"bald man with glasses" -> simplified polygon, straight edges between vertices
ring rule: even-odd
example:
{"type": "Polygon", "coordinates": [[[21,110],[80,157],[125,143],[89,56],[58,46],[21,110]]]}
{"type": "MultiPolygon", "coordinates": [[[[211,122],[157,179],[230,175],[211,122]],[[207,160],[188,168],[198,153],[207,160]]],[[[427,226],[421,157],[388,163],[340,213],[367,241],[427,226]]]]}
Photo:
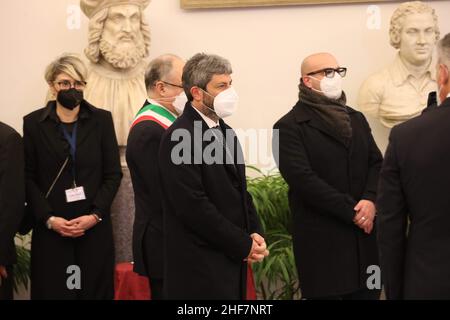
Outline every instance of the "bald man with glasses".
{"type": "Polygon", "coordinates": [[[346,75],[348,69],[339,65],[335,57],[328,53],[318,53],[307,57],[302,63],[299,90],[299,100],[295,106],[274,125],[274,155],[281,173],[289,186],[289,201],[293,216],[293,244],[302,297],[308,299],[332,299],[343,300],[366,299],[379,299],[380,290],[377,286],[368,288],[367,284],[370,274],[366,272],[379,264],[374,226],[377,182],[382,160],[382,156],[373,139],[369,125],[363,115],[346,105],[346,96],[342,89],[343,79],[346,75]]]}

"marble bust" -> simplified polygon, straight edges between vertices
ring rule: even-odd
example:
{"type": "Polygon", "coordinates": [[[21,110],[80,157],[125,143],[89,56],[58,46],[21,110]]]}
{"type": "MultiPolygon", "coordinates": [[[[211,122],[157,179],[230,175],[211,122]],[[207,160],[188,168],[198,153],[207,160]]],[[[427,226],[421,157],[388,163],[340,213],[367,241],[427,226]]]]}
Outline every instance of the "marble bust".
{"type": "Polygon", "coordinates": [[[144,80],[144,76],[146,64],[145,59],[149,55],[150,39],[150,31],[143,12],[151,0],[80,0],[80,6],[85,15],[89,18],[89,34],[88,45],[85,50],[85,54],[91,63],[85,91],[85,99],[95,106],[112,112],[118,142],[120,146],[125,146],[131,123],[147,96],[144,80]]]}
{"type": "Polygon", "coordinates": [[[377,118],[385,127],[390,128],[409,119],[419,115],[426,106],[429,92],[436,90],[435,67],[433,61],[433,50],[440,34],[438,26],[438,18],[433,8],[419,0],[401,4],[392,15],[389,32],[390,36],[390,43],[398,52],[393,62],[382,70],[372,75],[364,81],[360,89],[358,99],[358,106],[361,111],[370,116],[377,118]]]}
{"type": "Polygon", "coordinates": [[[86,88],[84,92],[86,100],[97,107],[110,111],[112,115],[120,151],[123,176],[120,187],[111,207],[111,216],[115,246],[116,263],[133,261],[132,248],[132,232],[134,217],[134,200],[133,189],[129,169],[127,168],[124,154],[130,126],[135,116],[147,98],[147,91],[145,85],[145,72],[150,45],[150,29],[145,20],[144,11],[149,4],[151,0],[80,0],[80,7],[89,20],[88,46],[85,50],[85,55],[90,61],[89,71],[86,88]]]}

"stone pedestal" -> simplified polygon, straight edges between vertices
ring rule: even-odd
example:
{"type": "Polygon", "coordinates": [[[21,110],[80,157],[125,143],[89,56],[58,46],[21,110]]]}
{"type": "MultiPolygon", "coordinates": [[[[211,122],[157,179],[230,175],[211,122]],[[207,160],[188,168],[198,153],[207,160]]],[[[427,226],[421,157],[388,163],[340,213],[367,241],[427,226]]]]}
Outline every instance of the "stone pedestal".
{"type": "Polygon", "coordinates": [[[116,263],[129,262],[133,262],[132,245],[133,226],[135,210],[134,201],[134,195],[130,173],[125,160],[125,153],[126,147],[120,147],[121,164],[122,168],[123,176],[120,187],[112,204],[111,211],[111,215],[113,230],[115,249],[115,257],[116,263]]]}

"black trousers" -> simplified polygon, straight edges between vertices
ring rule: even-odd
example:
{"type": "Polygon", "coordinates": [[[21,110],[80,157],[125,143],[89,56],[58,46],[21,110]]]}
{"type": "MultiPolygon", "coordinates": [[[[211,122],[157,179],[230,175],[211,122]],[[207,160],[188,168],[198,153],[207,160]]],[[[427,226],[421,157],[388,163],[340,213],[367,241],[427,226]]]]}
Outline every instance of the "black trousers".
{"type": "Polygon", "coordinates": [[[1,280],[0,291],[0,300],[13,300],[13,267],[11,266],[7,266],[6,268],[8,275],[7,279],[2,278],[1,280]]]}
{"type": "Polygon", "coordinates": [[[303,299],[308,300],[380,300],[381,290],[375,290],[364,289],[351,293],[342,295],[334,296],[321,297],[309,298],[306,297],[303,299]]]}

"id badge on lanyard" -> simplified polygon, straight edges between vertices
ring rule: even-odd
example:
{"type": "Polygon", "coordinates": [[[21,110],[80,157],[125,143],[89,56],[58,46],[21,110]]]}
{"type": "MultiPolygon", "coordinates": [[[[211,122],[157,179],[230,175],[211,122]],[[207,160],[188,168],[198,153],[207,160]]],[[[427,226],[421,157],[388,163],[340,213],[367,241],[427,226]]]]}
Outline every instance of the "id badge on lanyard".
{"type": "Polygon", "coordinates": [[[84,191],[84,187],[74,187],[76,188],[68,189],[65,191],[66,195],[66,199],[67,203],[78,202],[76,201],[86,200],[85,192],[84,191]]]}

